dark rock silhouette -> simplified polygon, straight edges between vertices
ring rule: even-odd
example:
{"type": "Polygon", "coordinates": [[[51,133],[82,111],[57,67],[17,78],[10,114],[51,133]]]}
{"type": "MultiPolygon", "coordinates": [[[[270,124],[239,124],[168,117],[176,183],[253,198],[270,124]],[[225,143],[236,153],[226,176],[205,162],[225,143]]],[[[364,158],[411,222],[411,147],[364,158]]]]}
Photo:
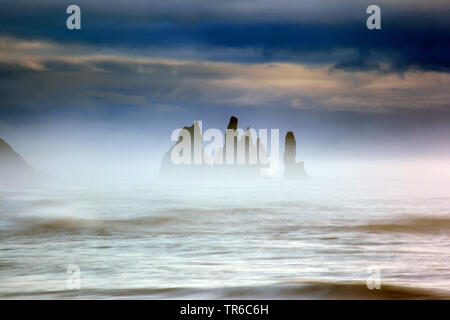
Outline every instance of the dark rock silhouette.
{"type": "Polygon", "coordinates": [[[284,177],[288,179],[303,179],[308,177],[304,168],[304,162],[296,162],[296,141],[293,132],[289,131],[285,137],[285,142],[284,165],[284,177]]]}
{"type": "MultiPolygon", "coordinates": [[[[204,158],[204,152],[202,146],[202,136],[200,128],[198,122],[196,122],[189,127],[185,126],[183,129],[187,130],[189,132],[191,140],[190,144],[191,148],[190,152],[191,164],[181,164],[177,165],[172,162],[171,156],[172,152],[175,147],[183,142],[183,137],[181,134],[178,138],[178,141],[171,148],[163,157],[160,169],[160,177],[165,178],[177,178],[182,176],[186,177],[186,176],[194,178],[195,177],[200,177],[204,175],[207,168],[202,164],[196,164],[194,160],[194,150],[196,144],[200,146],[201,154],[202,158],[204,158]]],[[[180,156],[184,156],[183,155],[181,150],[180,156]]]]}
{"type": "Polygon", "coordinates": [[[238,126],[238,120],[235,116],[231,116],[230,120],[229,121],[229,125],[228,123],[227,129],[237,130],[238,126]]]}
{"type": "Polygon", "coordinates": [[[21,182],[35,178],[35,172],[31,166],[27,164],[25,160],[16,152],[15,152],[11,146],[2,139],[0,139],[0,183],[10,183],[21,182]]]}
{"type": "MultiPolygon", "coordinates": [[[[181,133],[178,137],[178,141],[172,147],[163,157],[160,170],[160,178],[166,178],[181,179],[214,178],[218,177],[228,179],[253,178],[261,176],[261,169],[270,165],[266,149],[264,145],[258,137],[254,142],[251,129],[248,126],[246,131],[238,130],[238,117],[232,116],[229,121],[224,137],[223,146],[218,149],[211,160],[204,152],[203,147],[202,131],[197,121],[192,126],[183,128],[189,133],[190,139],[190,159],[183,157],[184,148],[189,144],[183,145],[183,137],[181,133]],[[183,159],[182,163],[174,164],[172,158],[173,153],[183,159]],[[194,148],[201,156],[200,164],[198,156],[196,161],[194,148]],[[233,148],[233,157],[226,152],[233,148]],[[190,160],[190,163],[185,163],[184,160],[190,160]]],[[[296,179],[308,177],[305,171],[303,162],[296,162],[296,143],[295,138],[292,132],[288,132],[285,139],[285,147],[284,162],[285,168],[284,177],[288,179],[296,179]]]]}
{"type": "MultiPolygon", "coordinates": [[[[238,120],[235,116],[231,116],[226,130],[233,130],[233,133],[237,130],[238,126],[238,120]]],[[[234,148],[234,156],[233,163],[237,163],[237,153],[238,141],[236,136],[232,139],[234,140],[233,144],[234,148]]],[[[224,146],[220,152],[218,152],[222,154],[221,156],[223,161],[223,164],[226,164],[226,159],[227,141],[225,138],[224,145],[224,146]]],[[[230,147],[229,145],[228,148],[230,147]]]]}
{"type": "Polygon", "coordinates": [[[260,176],[260,168],[269,164],[263,161],[269,158],[265,153],[265,149],[259,139],[254,144],[249,127],[240,138],[238,135],[238,119],[233,115],[229,121],[225,134],[223,147],[219,148],[214,156],[214,159],[209,159],[204,152],[202,145],[202,136],[200,128],[196,121],[191,127],[183,127],[190,133],[191,141],[191,164],[173,164],[171,155],[173,151],[178,152],[175,148],[183,142],[183,137],[180,135],[176,143],[163,157],[160,169],[160,178],[176,179],[181,177],[204,178],[226,177],[247,176],[256,177],[260,176]],[[194,164],[194,145],[201,146],[196,150],[201,150],[201,156],[204,161],[200,164],[194,164]],[[234,152],[234,158],[231,165],[226,162],[226,152],[227,148],[233,148],[234,152]],[[238,161],[238,150],[246,150],[241,162],[238,161]],[[249,156],[251,152],[257,155],[256,159],[249,156]],[[227,142],[227,134],[232,134],[230,141],[227,142]],[[261,150],[261,155],[257,151],[261,150]]]}
{"type": "Polygon", "coordinates": [[[225,134],[224,146],[219,150],[215,157],[215,163],[219,157],[222,161],[222,165],[215,167],[216,171],[220,171],[227,176],[235,176],[244,177],[242,176],[256,177],[260,176],[260,169],[263,167],[268,167],[268,157],[266,151],[259,138],[258,137],[255,145],[249,127],[239,139],[236,130],[238,130],[238,120],[236,116],[231,116],[225,134]],[[233,147],[233,151],[234,159],[232,159],[232,164],[227,164],[227,149],[233,147]],[[243,158],[238,157],[238,150],[244,150],[243,158]],[[228,141],[227,137],[228,133],[232,135],[233,141],[228,141]],[[251,159],[250,154],[256,155],[256,159],[251,159]]]}

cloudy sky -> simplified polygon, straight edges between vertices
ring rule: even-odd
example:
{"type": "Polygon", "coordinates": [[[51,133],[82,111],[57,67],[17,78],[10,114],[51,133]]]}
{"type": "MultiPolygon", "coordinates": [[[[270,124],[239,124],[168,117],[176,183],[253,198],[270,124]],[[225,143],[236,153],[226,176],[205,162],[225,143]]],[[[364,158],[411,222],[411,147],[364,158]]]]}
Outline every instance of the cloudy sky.
{"type": "Polygon", "coordinates": [[[341,156],[352,157],[450,157],[450,20],[450,4],[443,0],[418,1],[414,0],[363,1],[351,0],[246,0],[84,1],[68,2],[53,0],[31,1],[3,0],[0,12],[0,135],[35,162],[45,166],[45,160],[40,161],[38,155],[58,148],[61,158],[75,148],[118,151],[153,150],[141,156],[159,158],[159,153],[172,144],[169,139],[172,129],[203,119],[204,127],[224,127],[229,116],[236,115],[243,127],[277,128],[294,131],[304,158],[341,156]],[[82,30],[66,29],[66,7],[71,4],[79,4],[82,14],[82,30]],[[375,3],[381,7],[382,30],[366,29],[366,7],[375,3]]]}

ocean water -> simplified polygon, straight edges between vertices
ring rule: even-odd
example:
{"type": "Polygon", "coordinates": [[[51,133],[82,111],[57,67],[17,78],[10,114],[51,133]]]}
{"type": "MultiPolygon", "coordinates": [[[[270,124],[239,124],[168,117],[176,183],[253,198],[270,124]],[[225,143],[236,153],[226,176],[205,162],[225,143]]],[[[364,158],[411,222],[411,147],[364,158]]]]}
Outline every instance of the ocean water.
{"type": "Polygon", "coordinates": [[[245,299],[249,298],[272,299],[403,299],[450,298],[450,190],[448,178],[436,176],[429,178],[386,178],[360,179],[320,178],[303,181],[264,180],[254,183],[225,184],[208,182],[188,183],[105,184],[95,183],[75,186],[69,184],[22,188],[1,188],[0,193],[0,298],[88,299],[132,298],[145,299],[245,299]],[[67,281],[69,264],[80,267],[80,289],[69,289],[67,281]],[[367,279],[379,279],[380,288],[371,290],[367,286],[367,279]]]}

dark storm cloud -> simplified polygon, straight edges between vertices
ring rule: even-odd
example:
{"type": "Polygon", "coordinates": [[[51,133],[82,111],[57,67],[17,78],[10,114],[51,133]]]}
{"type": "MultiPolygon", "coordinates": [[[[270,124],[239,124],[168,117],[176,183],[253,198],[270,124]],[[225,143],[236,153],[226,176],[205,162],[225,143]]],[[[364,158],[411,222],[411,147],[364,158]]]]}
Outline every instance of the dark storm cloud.
{"type": "Polygon", "coordinates": [[[365,27],[367,3],[355,0],[339,1],[180,1],[153,2],[145,1],[115,1],[78,2],[82,9],[82,30],[70,31],[65,27],[66,3],[47,0],[37,4],[6,0],[0,12],[0,94],[0,109],[9,112],[15,108],[46,110],[91,107],[120,109],[116,106],[162,108],[173,109],[179,106],[245,106],[307,108],[380,112],[408,109],[415,110],[427,108],[438,110],[448,108],[449,26],[446,15],[450,6],[439,0],[428,2],[425,11],[416,0],[407,2],[382,1],[382,30],[370,31],[365,27]]]}
{"type": "Polygon", "coordinates": [[[450,71],[450,25],[446,19],[450,13],[450,5],[437,0],[428,2],[426,11],[417,1],[409,1],[408,6],[391,1],[378,1],[382,9],[382,30],[370,31],[365,28],[365,9],[369,3],[354,1],[337,2],[317,1],[172,1],[162,4],[137,1],[129,3],[114,1],[92,3],[84,1],[78,3],[82,9],[82,31],[70,31],[65,28],[65,12],[66,4],[59,1],[49,1],[25,5],[23,1],[13,2],[7,1],[0,12],[1,34],[9,36],[38,39],[47,39],[63,43],[78,43],[104,48],[118,48],[140,51],[152,48],[154,53],[179,59],[192,58],[215,61],[252,62],[289,62],[334,65],[334,69],[341,69],[349,71],[394,71],[403,72],[411,68],[428,71],[450,71]]]}
{"type": "Polygon", "coordinates": [[[124,111],[131,106],[172,110],[178,106],[192,106],[208,105],[212,107],[237,106],[258,106],[262,108],[279,107],[338,110],[355,110],[373,112],[387,112],[404,109],[416,110],[425,108],[439,110],[448,107],[449,96],[448,85],[449,74],[445,73],[408,71],[401,75],[394,73],[375,74],[370,72],[353,73],[343,70],[329,71],[328,66],[312,67],[289,63],[265,64],[251,64],[176,60],[114,55],[97,55],[93,53],[85,55],[52,55],[51,52],[71,51],[71,47],[63,46],[55,43],[27,42],[4,38],[2,43],[9,43],[9,53],[17,58],[0,64],[0,87],[1,92],[0,109],[9,110],[14,107],[27,110],[36,109],[43,111],[79,108],[115,108],[120,105],[124,111]]]}
{"type": "Polygon", "coordinates": [[[0,79],[8,79],[22,75],[24,75],[34,71],[19,63],[2,63],[4,62],[0,63],[0,79]]]}

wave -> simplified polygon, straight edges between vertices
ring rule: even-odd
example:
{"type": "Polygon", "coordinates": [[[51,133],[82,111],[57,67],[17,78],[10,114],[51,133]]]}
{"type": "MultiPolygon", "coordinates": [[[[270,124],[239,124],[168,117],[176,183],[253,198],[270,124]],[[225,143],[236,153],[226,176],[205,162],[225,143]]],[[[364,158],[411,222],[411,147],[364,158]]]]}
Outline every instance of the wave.
{"type": "Polygon", "coordinates": [[[394,285],[384,285],[379,289],[369,290],[365,283],[356,282],[346,283],[322,282],[306,282],[300,283],[265,286],[201,289],[197,288],[139,288],[102,290],[98,289],[89,289],[58,291],[46,291],[22,293],[0,293],[0,297],[7,299],[80,299],[193,299],[244,300],[249,299],[268,300],[300,300],[305,299],[322,300],[431,300],[450,299],[450,291],[443,291],[406,286],[394,285]]]}
{"type": "Polygon", "coordinates": [[[26,236],[34,236],[55,233],[68,233],[72,234],[85,233],[92,233],[100,235],[104,235],[115,230],[119,230],[123,231],[128,229],[133,231],[140,227],[142,228],[155,227],[172,223],[180,219],[176,217],[150,216],[152,217],[140,217],[128,219],[98,219],[66,218],[17,218],[15,228],[8,233],[13,232],[13,235],[26,236]]]}
{"type": "MultiPolygon", "coordinates": [[[[42,235],[54,233],[68,233],[72,234],[85,233],[90,233],[98,235],[105,235],[115,231],[136,232],[144,230],[155,230],[159,227],[167,233],[173,232],[178,225],[181,229],[189,224],[195,225],[200,222],[205,223],[211,221],[204,221],[210,214],[214,215],[208,220],[215,220],[214,216],[221,210],[194,210],[170,209],[153,216],[144,216],[125,219],[95,219],[64,217],[53,218],[45,217],[13,217],[14,228],[9,228],[8,232],[4,232],[2,236],[9,236],[13,235],[28,236],[42,235]]],[[[410,233],[437,235],[441,234],[446,235],[450,234],[450,218],[440,216],[436,217],[414,216],[396,220],[376,221],[353,225],[327,225],[310,223],[302,225],[294,224],[264,227],[265,232],[276,231],[284,234],[301,230],[311,232],[319,232],[324,235],[323,240],[339,239],[338,233],[347,232],[375,233],[379,234],[410,233]]],[[[226,215],[233,214],[239,210],[228,209],[221,212],[226,215]]],[[[254,208],[248,208],[240,213],[250,215],[254,208]]]]}
{"type": "MultiPolygon", "coordinates": [[[[160,210],[154,215],[143,216],[120,219],[108,218],[93,218],[75,217],[71,209],[67,209],[64,207],[56,207],[53,212],[66,214],[55,217],[46,216],[44,211],[42,216],[32,211],[32,216],[21,215],[16,216],[12,215],[4,215],[3,218],[8,218],[8,225],[13,226],[1,235],[1,237],[16,236],[26,236],[47,235],[53,233],[68,233],[72,234],[89,233],[99,235],[106,235],[115,231],[125,231],[136,232],[143,228],[149,229],[160,227],[169,226],[172,228],[166,228],[164,232],[169,233],[173,231],[172,227],[178,226],[182,227],[190,224],[194,226],[200,223],[211,223],[216,220],[215,216],[218,215],[230,216],[235,215],[249,215],[257,213],[271,213],[271,211],[259,208],[247,207],[249,208],[227,208],[223,209],[209,208],[165,208],[160,210]]],[[[48,203],[44,201],[40,204],[47,209],[48,203]]]]}
{"type": "Polygon", "coordinates": [[[297,233],[300,231],[303,235],[313,234],[317,233],[324,235],[321,240],[334,240],[339,239],[341,233],[362,233],[366,234],[370,233],[381,234],[410,233],[409,234],[450,235],[450,217],[440,216],[406,216],[402,218],[386,220],[369,220],[361,224],[344,224],[340,222],[334,225],[331,225],[325,221],[314,221],[306,219],[303,223],[289,221],[289,223],[274,225],[268,225],[263,227],[265,232],[275,232],[279,234],[297,233]]]}
{"type": "Polygon", "coordinates": [[[343,226],[338,229],[342,230],[355,231],[360,231],[372,233],[413,233],[436,234],[440,233],[450,235],[450,218],[442,217],[435,217],[415,216],[397,220],[376,222],[369,224],[365,224],[349,226],[343,226]]]}

